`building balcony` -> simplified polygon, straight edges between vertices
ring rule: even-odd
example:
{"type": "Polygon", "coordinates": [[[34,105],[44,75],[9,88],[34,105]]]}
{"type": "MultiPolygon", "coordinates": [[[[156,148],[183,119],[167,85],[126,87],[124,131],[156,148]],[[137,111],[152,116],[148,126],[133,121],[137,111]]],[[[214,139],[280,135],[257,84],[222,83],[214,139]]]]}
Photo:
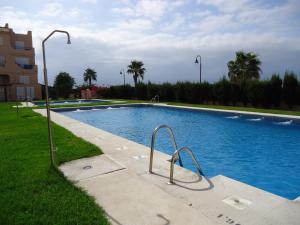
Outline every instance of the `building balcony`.
{"type": "Polygon", "coordinates": [[[34,49],[31,47],[21,47],[15,46],[15,49],[18,50],[24,50],[28,51],[34,49]]]}
{"type": "Polygon", "coordinates": [[[33,57],[34,53],[34,48],[12,48],[13,50],[13,55],[20,56],[24,55],[28,56],[32,55],[33,57]]]}
{"type": "Polygon", "coordinates": [[[14,63],[10,62],[12,63],[7,63],[3,66],[0,66],[0,75],[3,74],[17,74],[21,73],[31,75],[37,73],[38,68],[37,65],[27,64],[20,64],[14,63]]]}
{"type": "Polygon", "coordinates": [[[18,64],[16,63],[18,66],[24,69],[32,70],[33,69],[35,65],[25,64],[18,64]]]}

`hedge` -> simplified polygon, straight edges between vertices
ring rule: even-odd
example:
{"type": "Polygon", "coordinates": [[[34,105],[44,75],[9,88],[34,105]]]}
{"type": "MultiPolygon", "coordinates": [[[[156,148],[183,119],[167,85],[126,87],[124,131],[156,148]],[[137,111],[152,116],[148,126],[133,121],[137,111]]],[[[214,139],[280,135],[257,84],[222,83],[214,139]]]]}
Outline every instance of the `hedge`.
{"type": "Polygon", "coordinates": [[[149,82],[147,84],[143,83],[138,83],[135,88],[129,85],[123,86],[112,86],[108,88],[100,88],[98,94],[103,97],[110,98],[149,100],[158,94],[160,101],[173,101],[191,103],[206,104],[211,103],[215,104],[230,105],[242,104],[246,105],[250,104],[253,106],[261,106],[266,108],[273,107],[278,107],[283,103],[291,108],[296,105],[300,105],[300,84],[297,79],[297,76],[292,72],[286,72],[283,81],[278,74],[274,74],[269,80],[248,80],[237,83],[233,83],[224,77],[220,80],[212,84],[207,82],[202,83],[184,82],[178,82],[174,84],[168,83],[156,84],[149,82]]]}

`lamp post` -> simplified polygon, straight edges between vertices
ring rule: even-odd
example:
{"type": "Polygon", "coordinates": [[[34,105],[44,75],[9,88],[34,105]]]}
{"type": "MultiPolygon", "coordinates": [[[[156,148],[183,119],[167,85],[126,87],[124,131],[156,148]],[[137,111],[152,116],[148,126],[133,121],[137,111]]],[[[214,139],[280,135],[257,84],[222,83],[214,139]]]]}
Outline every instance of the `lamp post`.
{"type": "Polygon", "coordinates": [[[43,69],[44,75],[45,90],[46,96],[46,102],[47,118],[48,132],[49,150],[51,162],[51,166],[55,166],[54,155],[53,150],[54,152],[54,147],[53,143],[52,134],[51,120],[50,113],[49,96],[48,89],[48,80],[46,64],[45,45],[45,43],[53,34],[57,32],[66,34],[68,39],[67,44],[71,44],[70,40],[70,36],[68,32],[66,31],[58,30],[54,30],[42,41],[43,57],[43,63],[44,71],[43,69]]]}
{"type": "Polygon", "coordinates": [[[202,67],[201,56],[199,55],[197,55],[195,61],[196,65],[197,64],[199,63],[200,67],[200,85],[201,83],[201,77],[202,67]],[[199,62],[198,60],[199,57],[199,62]]]}
{"type": "Polygon", "coordinates": [[[123,74],[124,85],[125,87],[125,71],[126,70],[122,69],[120,71],[121,76],[123,74]]]}

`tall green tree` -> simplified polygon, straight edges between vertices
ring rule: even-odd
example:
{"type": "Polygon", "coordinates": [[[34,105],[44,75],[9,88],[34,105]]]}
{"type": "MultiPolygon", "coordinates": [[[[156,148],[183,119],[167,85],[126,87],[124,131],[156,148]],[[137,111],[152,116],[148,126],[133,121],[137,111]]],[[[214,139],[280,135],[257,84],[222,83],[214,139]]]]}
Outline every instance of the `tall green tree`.
{"type": "Polygon", "coordinates": [[[297,89],[298,83],[297,78],[294,72],[286,71],[285,74],[283,82],[283,88],[282,92],[283,95],[283,99],[287,105],[291,108],[296,104],[297,99],[296,94],[297,96],[297,89]]]}
{"type": "Polygon", "coordinates": [[[88,83],[91,88],[92,81],[96,81],[97,79],[97,75],[96,71],[92,70],[94,69],[87,68],[84,73],[83,75],[85,83],[86,82],[88,82],[88,83]]]}
{"type": "Polygon", "coordinates": [[[133,76],[135,86],[136,88],[137,83],[139,78],[143,80],[146,69],[142,66],[144,66],[144,63],[141,61],[133,60],[129,66],[128,64],[128,68],[127,72],[128,74],[132,74],[133,76]]]}
{"type": "Polygon", "coordinates": [[[240,83],[243,81],[248,80],[259,79],[261,71],[260,64],[261,66],[261,61],[259,60],[257,55],[251,52],[247,53],[246,53],[242,51],[238,51],[237,53],[236,51],[236,56],[235,60],[232,60],[227,63],[228,69],[228,77],[229,77],[231,81],[240,83]]]}
{"type": "Polygon", "coordinates": [[[58,97],[68,98],[72,91],[72,89],[75,83],[74,78],[69,75],[71,74],[64,72],[60,72],[56,77],[54,82],[54,86],[56,93],[58,97]]]}

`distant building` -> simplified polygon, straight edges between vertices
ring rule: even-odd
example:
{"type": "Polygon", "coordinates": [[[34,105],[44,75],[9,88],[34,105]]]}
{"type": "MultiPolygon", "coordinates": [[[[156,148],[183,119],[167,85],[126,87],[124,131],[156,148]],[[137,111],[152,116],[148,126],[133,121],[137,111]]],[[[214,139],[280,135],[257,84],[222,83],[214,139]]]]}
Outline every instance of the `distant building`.
{"type": "Polygon", "coordinates": [[[28,30],[27,34],[18,34],[14,33],[12,29],[6,23],[5,27],[0,27],[0,101],[10,101],[30,99],[41,99],[41,88],[38,82],[37,73],[38,69],[36,64],[35,66],[35,51],[32,45],[32,32],[28,30]]]}

